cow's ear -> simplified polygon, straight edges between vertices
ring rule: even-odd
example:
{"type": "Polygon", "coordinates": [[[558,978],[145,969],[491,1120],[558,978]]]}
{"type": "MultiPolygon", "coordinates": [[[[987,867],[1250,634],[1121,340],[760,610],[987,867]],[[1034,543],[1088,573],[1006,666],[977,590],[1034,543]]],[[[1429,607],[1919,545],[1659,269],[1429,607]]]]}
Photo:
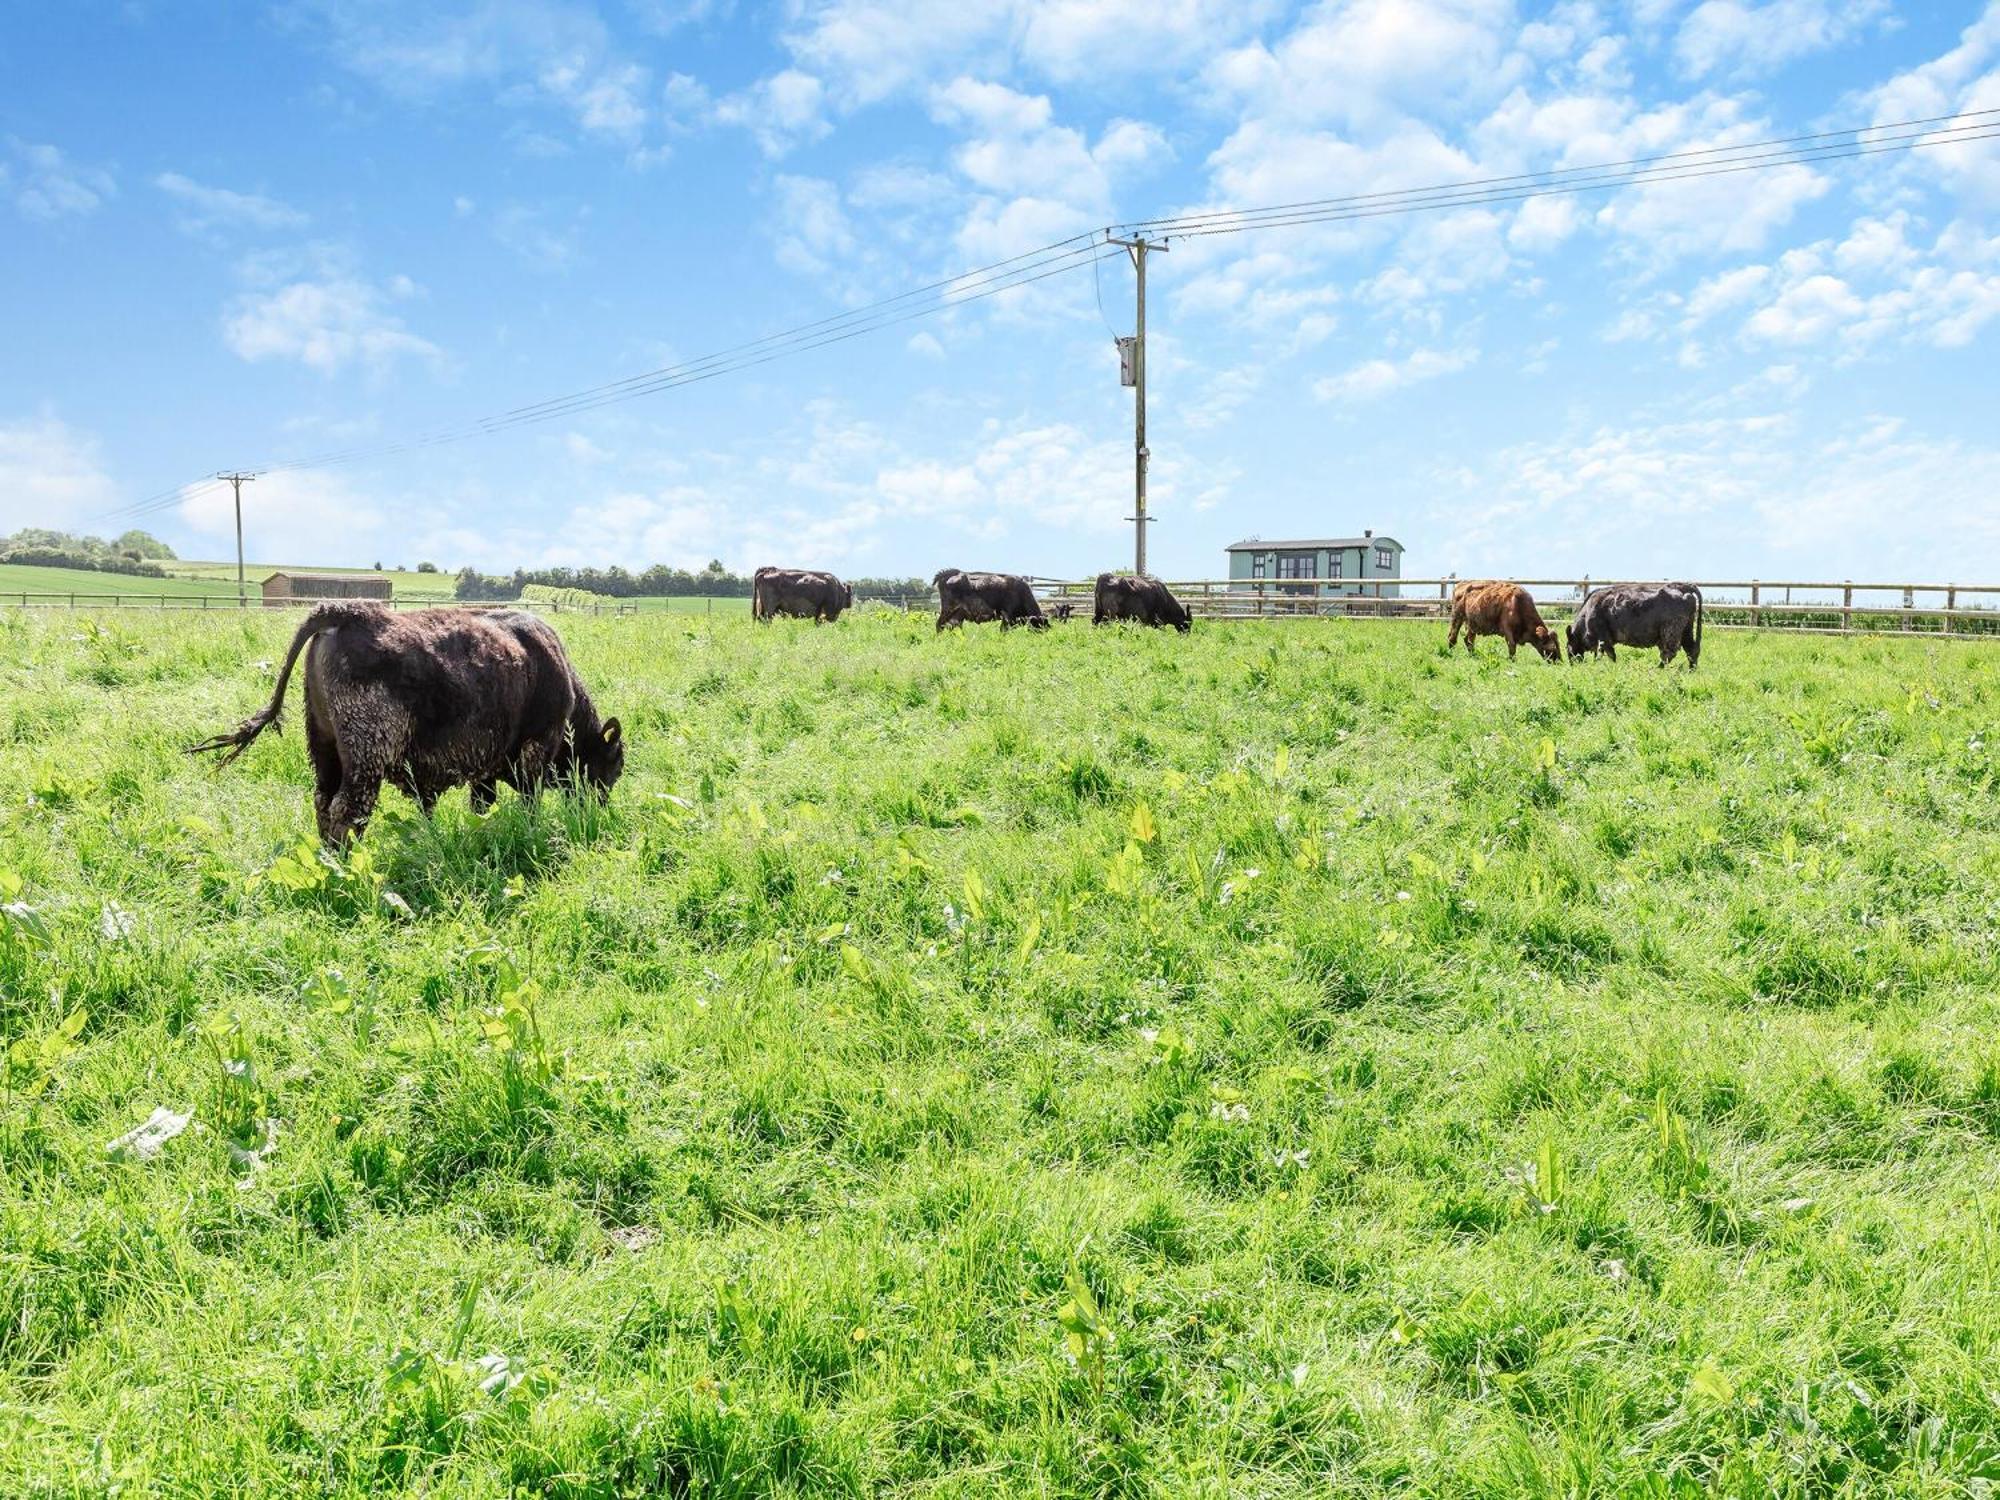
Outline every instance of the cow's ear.
{"type": "Polygon", "coordinates": [[[621,733],[621,726],[618,718],[614,717],[604,722],[601,733],[604,744],[610,746],[618,743],[621,733]]]}

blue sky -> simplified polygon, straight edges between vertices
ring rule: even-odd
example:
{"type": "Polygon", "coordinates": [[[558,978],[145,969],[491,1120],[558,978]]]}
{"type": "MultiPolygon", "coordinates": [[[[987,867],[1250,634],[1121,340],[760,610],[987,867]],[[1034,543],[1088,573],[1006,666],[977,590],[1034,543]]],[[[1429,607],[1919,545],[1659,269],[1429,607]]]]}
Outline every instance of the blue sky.
{"type": "MultiPolygon", "coordinates": [[[[205,6],[78,2],[11,7],[0,50],[0,526],[74,526],[200,473],[402,438],[723,348],[1119,219],[1447,182],[2000,105],[2000,4],[1900,6],[1881,0],[1664,0],[1519,6],[1503,0],[953,0],[459,0],[422,6],[361,0],[205,6]]],[[[2000,577],[2000,141],[1616,193],[1180,242],[1152,263],[1153,571],[1213,577],[1237,537],[1388,532],[1406,543],[1409,574],[2000,577]]],[[[272,475],[244,492],[253,560],[445,564],[793,562],[869,574],[985,566],[1076,576],[1130,560],[1131,413],[1106,320],[1129,333],[1131,273],[1108,262],[1098,288],[1087,271],[759,368],[559,422],[373,462],[272,475]]],[[[187,556],[229,554],[227,502],[207,493],[147,521],[187,556]]]]}

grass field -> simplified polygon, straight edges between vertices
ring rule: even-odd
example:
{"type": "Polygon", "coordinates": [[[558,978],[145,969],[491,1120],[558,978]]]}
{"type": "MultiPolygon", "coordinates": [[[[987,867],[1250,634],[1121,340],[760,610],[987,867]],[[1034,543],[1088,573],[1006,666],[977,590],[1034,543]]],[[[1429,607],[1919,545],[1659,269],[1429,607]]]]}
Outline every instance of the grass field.
{"type": "Polygon", "coordinates": [[[218,774],[178,752],[264,700],[286,620],[0,614],[0,1029],[12,1048],[0,1136],[0,1493],[11,1495],[1967,1495],[2000,1478],[2000,901],[2000,655],[1981,645],[1715,635],[1699,674],[1442,655],[1439,629],[1368,622],[932,636],[927,620],[865,614],[835,626],[631,618],[560,622],[599,703],[627,726],[631,770],[607,808],[508,798],[483,822],[454,793],[426,826],[394,792],[356,854],[318,859],[297,727],[218,774]],[[194,1121],[145,1161],[106,1152],[162,1106],[194,1121]]]}
{"type": "Polygon", "coordinates": [[[175,577],[157,578],[74,569],[8,563],[0,565],[0,603],[5,603],[7,594],[15,595],[15,604],[24,591],[32,596],[120,596],[132,599],[157,597],[163,594],[178,598],[208,595],[234,594],[233,569],[228,585],[193,578],[175,577]]]}
{"type": "MultiPolygon", "coordinates": [[[[421,573],[413,571],[389,570],[385,574],[391,581],[395,597],[451,599],[455,580],[451,573],[421,573]]],[[[209,592],[233,593],[236,573],[234,561],[211,562],[178,560],[161,565],[173,576],[201,581],[210,586],[209,592]]],[[[336,572],[377,571],[365,564],[338,567],[298,566],[287,564],[245,564],[246,578],[253,591],[259,588],[262,580],[274,571],[307,572],[336,572]]]]}
{"type": "MultiPolygon", "coordinates": [[[[117,597],[129,603],[166,596],[170,600],[207,599],[210,607],[228,608],[235,599],[234,563],[166,562],[170,577],[157,578],[28,565],[0,564],[0,607],[26,593],[39,606],[74,595],[79,601],[117,597]]],[[[748,613],[749,600],[741,597],[651,596],[619,601],[624,608],[638,607],[642,612],[713,613],[748,613]]],[[[449,575],[390,572],[395,599],[408,603],[444,603],[453,599],[453,580],[449,575]]],[[[250,565],[246,570],[250,599],[261,600],[261,581],[276,569],[271,565],[250,565]]],[[[343,571],[338,569],[311,568],[292,571],[343,571]]]]}

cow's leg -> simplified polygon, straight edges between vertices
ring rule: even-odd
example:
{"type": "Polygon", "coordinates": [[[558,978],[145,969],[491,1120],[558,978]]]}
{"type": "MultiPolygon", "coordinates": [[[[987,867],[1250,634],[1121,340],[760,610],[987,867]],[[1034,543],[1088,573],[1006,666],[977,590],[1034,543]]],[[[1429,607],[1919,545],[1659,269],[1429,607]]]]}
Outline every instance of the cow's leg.
{"type": "Polygon", "coordinates": [[[1458,644],[1461,628],[1465,621],[1464,613],[1459,610],[1453,610],[1447,644],[1448,650],[1458,644]]]}
{"type": "Polygon", "coordinates": [[[380,772],[350,766],[339,791],[329,803],[326,843],[337,849],[342,847],[351,839],[357,839],[363,834],[377,802],[381,781],[380,772]]]}
{"type": "Polygon", "coordinates": [[[471,806],[474,813],[483,815],[493,807],[497,798],[497,784],[494,778],[489,777],[484,779],[476,780],[470,784],[469,791],[471,806]]]}
{"type": "Polygon", "coordinates": [[[323,726],[309,710],[307,715],[306,738],[309,757],[313,766],[315,781],[314,804],[317,828],[321,841],[330,845],[333,841],[330,831],[330,805],[341,789],[343,777],[338,745],[330,731],[323,726]]]}
{"type": "Polygon", "coordinates": [[[1519,637],[1511,631],[1503,630],[1502,634],[1507,646],[1508,657],[1510,661],[1514,660],[1519,641],[1519,637]]]}
{"type": "Polygon", "coordinates": [[[1673,629],[1669,629],[1662,634],[1660,645],[1660,668],[1665,669],[1678,653],[1680,648],[1680,631],[1673,629]]]}
{"type": "Polygon", "coordinates": [[[560,737],[549,741],[535,741],[522,745],[516,755],[508,776],[510,781],[523,796],[533,800],[538,796],[547,777],[548,770],[560,745],[560,737]]]}
{"type": "Polygon", "coordinates": [[[1615,643],[1607,641],[1599,648],[1603,655],[1610,660],[1615,662],[1616,658],[1615,651],[1615,643]]]}

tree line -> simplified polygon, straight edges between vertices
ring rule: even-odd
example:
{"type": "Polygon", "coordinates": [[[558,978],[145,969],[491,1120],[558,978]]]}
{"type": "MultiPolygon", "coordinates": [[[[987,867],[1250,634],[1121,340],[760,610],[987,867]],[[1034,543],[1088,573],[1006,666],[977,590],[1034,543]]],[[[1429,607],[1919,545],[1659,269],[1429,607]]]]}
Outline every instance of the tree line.
{"type": "Polygon", "coordinates": [[[161,561],[177,560],[173,548],[143,530],[128,530],[112,540],[31,526],[0,539],[0,563],[57,567],[148,577],[166,577],[161,561]]]}
{"type": "MultiPolygon", "coordinates": [[[[636,573],[621,567],[516,569],[510,574],[484,574],[468,566],[456,574],[454,596],[460,600],[489,601],[517,601],[527,585],[572,589],[611,598],[712,596],[748,598],[752,591],[752,578],[729,571],[718,559],[697,572],[657,564],[636,573]]],[[[913,578],[871,578],[849,578],[856,598],[885,598],[929,594],[929,581],[913,578]]]]}

